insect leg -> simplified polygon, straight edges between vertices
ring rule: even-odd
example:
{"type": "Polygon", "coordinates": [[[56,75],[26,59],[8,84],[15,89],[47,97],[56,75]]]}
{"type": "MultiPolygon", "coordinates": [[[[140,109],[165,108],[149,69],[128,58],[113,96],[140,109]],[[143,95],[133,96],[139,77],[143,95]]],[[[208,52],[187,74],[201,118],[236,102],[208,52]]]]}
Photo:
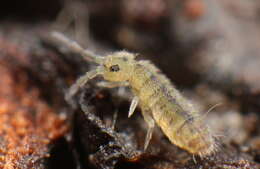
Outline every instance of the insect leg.
{"type": "Polygon", "coordinates": [[[111,127],[113,131],[115,128],[116,122],[118,114],[118,111],[115,111],[113,115],[112,127],[111,127]]]}
{"type": "Polygon", "coordinates": [[[152,137],[153,130],[155,125],[155,122],[152,116],[151,117],[151,113],[147,110],[142,110],[142,114],[144,118],[144,119],[148,126],[148,130],[146,135],[144,147],[144,151],[146,150],[152,137]]]}
{"type": "Polygon", "coordinates": [[[140,99],[136,96],[134,96],[133,100],[132,100],[128,114],[128,117],[131,117],[135,110],[138,104],[139,100],[140,99]]]}
{"type": "Polygon", "coordinates": [[[79,89],[80,88],[86,84],[88,80],[92,79],[93,78],[99,74],[101,74],[100,68],[99,67],[95,70],[93,70],[88,72],[84,75],[79,78],[70,88],[69,90],[65,95],[65,100],[70,101],[71,98],[76,94],[79,89]]]}
{"type": "Polygon", "coordinates": [[[115,82],[101,81],[102,82],[98,82],[97,85],[100,87],[113,88],[118,87],[122,87],[125,86],[123,87],[129,86],[129,83],[127,82],[115,82]]]}

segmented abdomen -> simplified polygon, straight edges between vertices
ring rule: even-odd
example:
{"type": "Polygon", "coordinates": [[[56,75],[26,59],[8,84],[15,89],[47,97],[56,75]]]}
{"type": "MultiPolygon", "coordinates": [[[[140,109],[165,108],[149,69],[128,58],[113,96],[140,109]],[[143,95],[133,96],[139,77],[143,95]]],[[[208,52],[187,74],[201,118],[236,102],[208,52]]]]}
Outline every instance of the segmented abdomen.
{"type": "MultiPolygon", "coordinates": [[[[162,130],[172,143],[188,151],[193,154],[197,154],[201,156],[207,155],[213,152],[215,148],[215,143],[213,137],[208,129],[200,119],[197,112],[177,90],[173,87],[169,81],[165,76],[149,69],[152,65],[148,64],[148,68],[143,65],[137,65],[135,72],[135,76],[130,83],[132,88],[136,95],[138,95],[140,100],[140,105],[150,109],[153,117],[157,124],[162,130]]],[[[155,68],[152,70],[156,70],[155,68]]]]}

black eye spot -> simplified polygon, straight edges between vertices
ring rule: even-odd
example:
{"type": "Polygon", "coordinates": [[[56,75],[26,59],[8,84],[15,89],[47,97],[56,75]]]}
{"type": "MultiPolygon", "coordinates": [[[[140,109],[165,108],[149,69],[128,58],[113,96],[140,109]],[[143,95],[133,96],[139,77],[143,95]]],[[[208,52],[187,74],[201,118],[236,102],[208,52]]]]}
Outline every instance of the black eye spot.
{"type": "Polygon", "coordinates": [[[110,67],[110,71],[112,72],[116,72],[120,70],[120,69],[118,65],[114,65],[110,67]]]}

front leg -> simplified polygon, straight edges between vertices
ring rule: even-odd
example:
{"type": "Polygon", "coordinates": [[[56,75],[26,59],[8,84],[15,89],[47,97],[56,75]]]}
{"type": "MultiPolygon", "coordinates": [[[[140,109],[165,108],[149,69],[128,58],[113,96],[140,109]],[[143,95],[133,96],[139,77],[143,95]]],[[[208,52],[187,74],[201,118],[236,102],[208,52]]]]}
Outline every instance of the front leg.
{"type": "Polygon", "coordinates": [[[99,82],[98,81],[97,86],[101,87],[110,88],[122,87],[126,87],[130,85],[129,84],[128,82],[116,82],[104,81],[100,81],[102,82],[99,82]]]}
{"type": "Polygon", "coordinates": [[[88,72],[84,75],[79,78],[78,79],[69,89],[69,90],[65,95],[65,100],[69,102],[73,96],[77,93],[77,91],[87,83],[87,81],[93,78],[99,74],[101,73],[98,68],[95,70],[93,70],[88,72]]]}
{"type": "Polygon", "coordinates": [[[128,118],[131,117],[135,110],[138,104],[139,100],[140,99],[136,96],[135,96],[132,101],[130,107],[128,114],[128,118]]]}

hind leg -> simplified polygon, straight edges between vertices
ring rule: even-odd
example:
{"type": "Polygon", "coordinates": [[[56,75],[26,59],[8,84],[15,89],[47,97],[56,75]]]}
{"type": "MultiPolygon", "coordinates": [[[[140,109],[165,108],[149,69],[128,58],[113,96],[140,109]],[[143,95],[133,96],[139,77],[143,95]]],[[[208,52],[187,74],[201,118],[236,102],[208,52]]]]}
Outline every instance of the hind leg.
{"type": "Polygon", "coordinates": [[[153,131],[155,126],[155,122],[153,118],[150,110],[148,109],[142,109],[142,114],[144,118],[144,119],[148,126],[148,130],[146,135],[144,147],[144,150],[146,150],[152,137],[153,131]]]}

